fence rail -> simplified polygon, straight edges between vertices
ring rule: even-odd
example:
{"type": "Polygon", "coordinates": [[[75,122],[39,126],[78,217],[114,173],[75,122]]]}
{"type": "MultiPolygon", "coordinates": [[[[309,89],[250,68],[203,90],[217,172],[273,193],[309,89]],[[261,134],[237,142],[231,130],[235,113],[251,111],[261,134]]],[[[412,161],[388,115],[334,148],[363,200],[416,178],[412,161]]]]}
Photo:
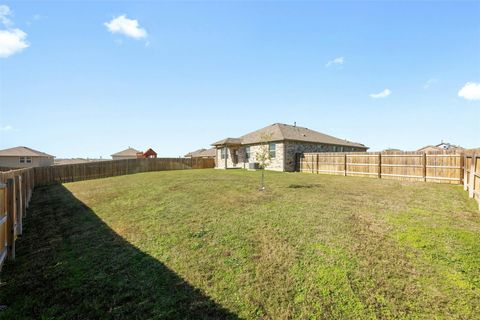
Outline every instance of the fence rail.
{"type": "Polygon", "coordinates": [[[464,155],[455,153],[445,154],[430,154],[411,152],[403,153],[305,153],[298,156],[299,163],[298,167],[301,172],[321,173],[342,175],[375,177],[385,179],[393,179],[413,181],[423,181],[456,184],[461,184],[463,180],[464,159],[464,155]]]}

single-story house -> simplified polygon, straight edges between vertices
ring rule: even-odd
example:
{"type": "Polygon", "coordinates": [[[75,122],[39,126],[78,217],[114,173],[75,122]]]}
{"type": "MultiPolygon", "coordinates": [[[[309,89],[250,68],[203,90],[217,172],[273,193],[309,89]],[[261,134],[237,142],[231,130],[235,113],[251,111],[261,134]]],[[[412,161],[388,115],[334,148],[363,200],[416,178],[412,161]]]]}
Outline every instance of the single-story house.
{"type": "Polygon", "coordinates": [[[11,148],[8,149],[0,150],[0,167],[7,168],[18,168],[35,167],[39,167],[50,166],[54,164],[54,156],[23,146],[11,148]]]}
{"type": "Polygon", "coordinates": [[[154,150],[150,148],[143,152],[130,147],[129,148],[111,155],[112,159],[115,160],[135,159],[142,158],[157,158],[157,154],[154,150]]]}
{"type": "Polygon", "coordinates": [[[145,152],[137,154],[137,157],[140,158],[157,158],[157,153],[151,148],[150,148],[145,151],[145,152]]]}
{"type": "Polygon", "coordinates": [[[195,158],[210,159],[214,159],[215,163],[216,161],[216,154],[217,152],[215,147],[211,147],[213,148],[205,149],[204,148],[191,152],[188,153],[183,157],[188,158],[195,158]]]}
{"type": "Polygon", "coordinates": [[[274,124],[242,136],[238,138],[226,138],[212,144],[216,149],[216,168],[250,168],[252,164],[256,163],[256,153],[258,153],[262,145],[268,144],[270,159],[270,164],[265,168],[270,170],[285,171],[295,171],[296,154],[308,152],[365,152],[369,148],[362,144],[341,139],[331,136],[306,128],[293,125],[289,125],[278,123],[274,124]]]}
{"type": "Polygon", "coordinates": [[[184,157],[191,158],[215,158],[216,156],[216,149],[214,146],[213,148],[207,149],[201,149],[191,152],[187,153],[184,157]]]}
{"type": "Polygon", "coordinates": [[[129,147],[126,149],[111,155],[112,159],[115,160],[135,159],[137,159],[137,154],[142,152],[133,148],[129,147]]]}
{"type": "Polygon", "coordinates": [[[435,145],[429,145],[421,148],[416,151],[420,152],[424,152],[426,153],[431,152],[458,151],[463,151],[464,149],[463,147],[456,145],[451,144],[443,141],[440,142],[442,143],[435,145]]]}

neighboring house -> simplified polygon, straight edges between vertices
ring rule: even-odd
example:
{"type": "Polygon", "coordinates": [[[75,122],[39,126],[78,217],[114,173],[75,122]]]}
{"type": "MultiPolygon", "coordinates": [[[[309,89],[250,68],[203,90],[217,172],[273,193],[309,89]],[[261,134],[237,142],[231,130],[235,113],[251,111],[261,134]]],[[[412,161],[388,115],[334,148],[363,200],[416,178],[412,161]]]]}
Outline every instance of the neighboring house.
{"type": "Polygon", "coordinates": [[[94,162],[109,161],[109,159],[105,159],[99,158],[100,159],[81,158],[61,158],[63,159],[56,158],[54,162],[54,165],[61,165],[76,164],[89,163],[94,162]]]}
{"type": "Polygon", "coordinates": [[[143,153],[137,154],[137,157],[140,158],[157,158],[157,154],[153,149],[149,148],[148,150],[143,153]]]}
{"type": "Polygon", "coordinates": [[[417,150],[419,152],[424,152],[426,153],[431,152],[435,152],[454,151],[462,151],[465,149],[461,147],[460,146],[441,141],[441,143],[436,145],[429,145],[424,147],[417,150]]]}
{"type": "Polygon", "coordinates": [[[383,153],[399,153],[403,152],[402,150],[394,148],[388,148],[381,151],[383,153]]]}
{"type": "Polygon", "coordinates": [[[157,154],[153,149],[149,148],[147,151],[143,152],[130,147],[126,149],[117,153],[111,155],[112,159],[115,160],[135,159],[140,158],[157,158],[157,154]]]}
{"type": "Polygon", "coordinates": [[[189,153],[184,156],[184,157],[189,158],[197,158],[210,159],[214,159],[214,160],[216,164],[216,154],[217,152],[215,147],[208,149],[200,149],[189,153]]]}
{"type": "Polygon", "coordinates": [[[53,165],[54,163],[54,156],[23,146],[8,149],[0,150],[0,167],[9,168],[41,167],[53,165]]]}
{"type": "Polygon", "coordinates": [[[237,138],[227,138],[211,144],[216,148],[216,168],[249,168],[251,164],[257,163],[255,157],[259,151],[262,144],[268,143],[269,150],[271,159],[270,164],[266,169],[281,171],[295,171],[296,154],[307,152],[364,152],[368,149],[365,145],[333,137],[307,128],[277,123],[237,138]],[[269,137],[265,143],[265,137],[269,137]]]}
{"type": "Polygon", "coordinates": [[[216,156],[216,149],[214,146],[213,148],[207,149],[200,149],[189,153],[184,156],[184,157],[193,158],[215,158],[216,156]]]}
{"type": "Polygon", "coordinates": [[[142,152],[133,148],[129,147],[128,148],[124,150],[111,155],[112,159],[115,160],[135,159],[137,159],[137,154],[142,152]]]}

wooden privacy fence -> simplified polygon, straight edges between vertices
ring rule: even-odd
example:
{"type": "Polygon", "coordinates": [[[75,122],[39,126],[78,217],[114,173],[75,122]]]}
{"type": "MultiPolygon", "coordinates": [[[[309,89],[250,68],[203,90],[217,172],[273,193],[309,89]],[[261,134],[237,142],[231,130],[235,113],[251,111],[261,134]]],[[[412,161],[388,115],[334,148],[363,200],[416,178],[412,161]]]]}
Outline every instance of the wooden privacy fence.
{"type": "Polygon", "coordinates": [[[23,230],[23,219],[26,215],[26,211],[34,189],[34,174],[33,169],[21,169],[12,171],[0,173],[0,271],[6,258],[15,259],[15,243],[17,236],[22,234],[23,230]]]}
{"type": "Polygon", "coordinates": [[[463,180],[464,155],[456,153],[435,153],[429,154],[413,152],[393,153],[380,153],[371,152],[367,153],[306,153],[298,155],[298,169],[302,172],[333,174],[349,176],[362,176],[386,179],[393,179],[413,181],[423,181],[456,184],[461,184],[463,180]]]}
{"type": "Polygon", "coordinates": [[[202,158],[145,158],[141,159],[133,159],[93,162],[76,164],[58,165],[46,167],[38,167],[34,168],[35,181],[37,186],[58,183],[70,182],[108,177],[146,172],[157,171],[195,169],[214,168],[215,164],[214,159],[202,158]]]}
{"type": "Polygon", "coordinates": [[[463,180],[464,184],[464,190],[468,191],[469,197],[471,198],[475,198],[479,204],[479,210],[480,208],[480,154],[465,154],[465,160],[464,165],[465,167],[463,180]]]}

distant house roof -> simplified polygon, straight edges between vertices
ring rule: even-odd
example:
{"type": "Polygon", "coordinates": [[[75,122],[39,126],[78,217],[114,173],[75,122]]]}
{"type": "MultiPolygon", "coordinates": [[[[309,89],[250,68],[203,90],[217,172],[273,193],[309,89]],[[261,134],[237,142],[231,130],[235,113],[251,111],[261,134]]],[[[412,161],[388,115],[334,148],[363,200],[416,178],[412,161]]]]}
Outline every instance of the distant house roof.
{"type": "Polygon", "coordinates": [[[228,144],[253,144],[263,142],[265,136],[270,141],[279,141],[288,140],[315,143],[321,143],[335,145],[358,147],[367,149],[367,147],[362,144],[341,139],[306,128],[278,123],[274,124],[247,134],[238,138],[227,138],[214,143],[212,145],[216,146],[228,144]]]}
{"type": "Polygon", "coordinates": [[[458,145],[454,145],[450,143],[442,141],[440,144],[434,145],[428,145],[417,150],[418,151],[422,151],[426,149],[432,149],[440,151],[449,150],[463,150],[464,148],[458,145]]]}
{"type": "Polygon", "coordinates": [[[156,158],[157,157],[157,153],[151,148],[148,149],[144,152],[142,153],[142,157],[148,157],[146,158],[152,157],[156,158]]]}
{"type": "Polygon", "coordinates": [[[186,154],[184,157],[194,157],[192,158],[199,157],[215,157],[216,155],[216,150],[215,148],[211,148],[209,149],[200,149],[186,154]]]}
{"type": "Polygon", "coordinates": [[[142,154],[144,153],[140,151],[130,147],[124,150],[111,155],[112,157],[115,156],[137,156],[137,153],[142,153],[142,154]]]}
{"type": "Polygon", "coordinates": [[[21,156],[40,157],[49,157],[53,158],[53,156],[46,153],[35,150],[27,147],[21,146],[17,147],[11,148],[8,149],[0,150],[0,156],[21,156]]]}

